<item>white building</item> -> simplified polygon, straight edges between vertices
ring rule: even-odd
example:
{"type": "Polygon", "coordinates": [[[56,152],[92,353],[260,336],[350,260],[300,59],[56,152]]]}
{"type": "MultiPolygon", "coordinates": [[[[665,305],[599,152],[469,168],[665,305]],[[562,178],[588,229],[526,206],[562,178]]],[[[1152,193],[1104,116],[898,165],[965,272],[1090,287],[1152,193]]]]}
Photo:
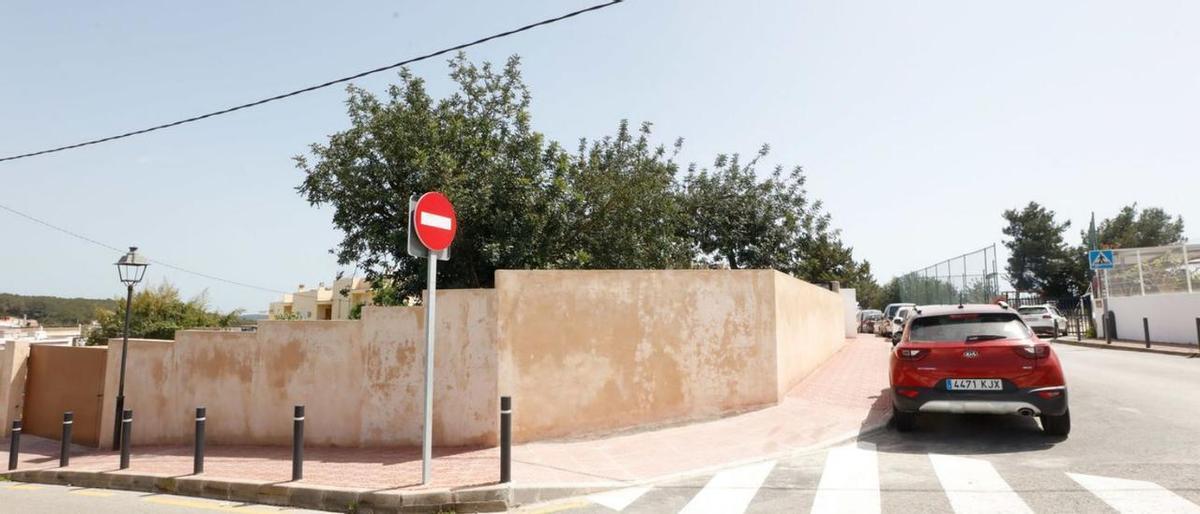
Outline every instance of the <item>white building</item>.
{"type": "Polygon", "coordinates": [[[1114,339],[1144,340],[1143,318],[1148,323],[1150,339],[1155,342],[1197,344],[1198,333],[1197,320],[1200,316],[1200,244],[1180,244],[1160,247],[1118,249],[1113,251],[1114,269],[1101,271],[1099,275],[1100,288],[1093,305],[1093,314],[1099,337],[1104,337],[1104,324],[1102,320],[1106,304],[1115,321],[1114,339]]]}

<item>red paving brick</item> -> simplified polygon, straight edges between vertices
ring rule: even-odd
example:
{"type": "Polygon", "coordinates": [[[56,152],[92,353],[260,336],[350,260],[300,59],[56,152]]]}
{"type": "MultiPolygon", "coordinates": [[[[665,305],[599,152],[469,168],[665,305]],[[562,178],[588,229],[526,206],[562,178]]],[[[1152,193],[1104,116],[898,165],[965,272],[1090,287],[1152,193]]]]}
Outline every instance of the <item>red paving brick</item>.
{"type": "MultiPolygon", "coordinates": [[[[890,345],[875,336],[864,335],[847,341],[846,347],[794,388],[779,405],[747,413],[709,421],[586,440],[530,443],[513,447],[513,476],[518,485],[563,485],[571,483],[618,483],[656,478],[809,447],[855,434],[861,429],[877,427],[887,420],[887,362],[890,345]]],[[[304,484],[372,489],[418,488],[421,468],[420,448],[355,449],[349,448],[305,448],[304,484]]],[[[291,479],[290,447],[236,446],[209,446],[205,463],[205,477],[282,483],[291,479]]],[[[432,487],[460,488],[495,483],[498,479],[499,453],[497,448],[435,448],[432,487]]],[[[191,446],[134,447],[129,472],[181,476],[192,473],[191,446]]],[[[19,469],[58,467],[58,442],[27,436],[23,439],[19,469]]],[[[117,471],[119,457],[113,452],[76,447],[70,470],[117,471]]],[[[0,440],[0,462],[7,463],[9,440],[0,440]]]]}

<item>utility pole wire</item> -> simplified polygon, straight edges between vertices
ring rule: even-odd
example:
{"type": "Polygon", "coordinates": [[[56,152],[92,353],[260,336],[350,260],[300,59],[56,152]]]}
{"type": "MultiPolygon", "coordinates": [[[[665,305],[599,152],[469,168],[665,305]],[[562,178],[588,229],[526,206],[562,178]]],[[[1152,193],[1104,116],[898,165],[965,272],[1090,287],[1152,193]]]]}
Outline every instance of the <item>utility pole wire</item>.
{"type": "Polygon", "coordinates": [[[130,137],[198,121],[269,103],[381,72],[393,69],[509,36],[554,23],[583,14],[599,10],[622,2],[624,0],[613,0],[609,2],[570,12],[563,15],[547,19],[507,31],[495,34],[470,42],[442,49],[392,64],[270,97],[220,110],[207,113],[168,123],[115,135],[68,145],[0,158],[0,162],[10,161],[63,151],[106,142],[130,137]]]}
{"type": "MultiPolygon", "coordinates": [[[[2,204],[0,204],[1,209],[36,223],[78,239],[120,254],[125,254],[127,250],[116,247],[40,219],[2,204]]],[[[185,273],[212,280],[252,289],[279,294],[293,294],[299,296],[306,296],[301,293],[295,293],[258,286],[188,269],[155,259],[146,259],[151,263],[185,273]]]]}

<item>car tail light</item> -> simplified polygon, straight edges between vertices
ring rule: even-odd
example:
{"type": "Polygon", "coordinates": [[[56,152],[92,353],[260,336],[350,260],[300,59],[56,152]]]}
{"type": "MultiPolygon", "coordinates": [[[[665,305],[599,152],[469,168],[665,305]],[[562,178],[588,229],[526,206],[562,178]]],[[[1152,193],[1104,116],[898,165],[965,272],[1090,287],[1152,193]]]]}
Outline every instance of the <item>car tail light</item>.
{"type": "Polygon", "coordinates": [[[1014,352],[1020,356],[1031,359],[1045,358],[1049,356],[1050,346],[1042,345],[1021,345],[1023,346],[1014,347],[1014,352]]]}
{"type": "Polygon", "coordinates": [[[897,350],[897,355],[900,359],[912,361],[923,359],[929,353],[929,349],[912,349],[902,348],[897,350]]]}
{"type": "Polygon", "coordinates": [[[1044,399],[1051,399],[1060,397],[1062,394],[1062,390],[1043,390],[1036,393],[1038,396],[1044,399]]]}
{"type": "Polygon", "coordinates": [[[912,388],[896,388],[895,390],[897,394],[899,394],[908,398],[914,398],[919,394],[919,390],[912,388]]]}

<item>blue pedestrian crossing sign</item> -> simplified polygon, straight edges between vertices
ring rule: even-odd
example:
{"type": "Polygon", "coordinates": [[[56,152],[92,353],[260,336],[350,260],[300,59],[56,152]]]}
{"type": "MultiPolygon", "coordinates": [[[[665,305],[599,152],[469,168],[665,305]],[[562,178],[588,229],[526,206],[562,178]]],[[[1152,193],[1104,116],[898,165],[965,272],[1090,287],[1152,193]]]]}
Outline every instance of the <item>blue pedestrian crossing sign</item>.
{"type": "Polygon", "coordinates": [[[1104,269],[1111,269],[1114,267],[1113,254],[1113,250],[1090,250],[1088,256],[1091,270],[1104,269]]]}

